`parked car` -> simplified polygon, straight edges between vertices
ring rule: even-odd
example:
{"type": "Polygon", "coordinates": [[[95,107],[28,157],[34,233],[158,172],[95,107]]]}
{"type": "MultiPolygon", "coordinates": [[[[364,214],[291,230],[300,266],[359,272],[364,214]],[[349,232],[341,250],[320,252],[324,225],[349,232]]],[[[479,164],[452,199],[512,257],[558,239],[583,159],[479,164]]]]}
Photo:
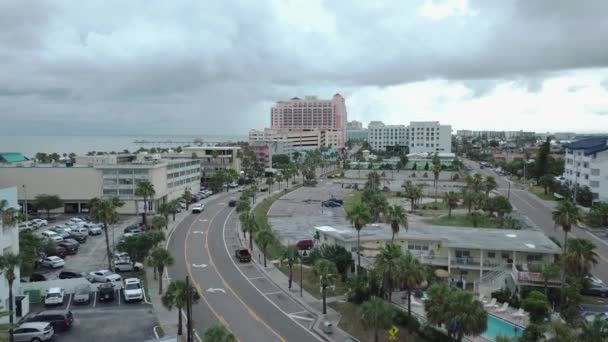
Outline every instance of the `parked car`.
{"type": "Polygon", "coordinates": [[[86,274],[81,272],[67,271],[63,271],[59,273],[58,278],[61,279],[66,279],[83,278],[86,274]]]}
{"type": "Polygon", "coordinates": [[[141,225],[137,224],[133,224],[128,226],[123,230],[123,233],[131,233],[135,234],[142,233],[143,231],[143,229],[141,225]]]}
{"type": "Polygon", "coordinates": [[[237,204],[237,200],[235,199],[231,199],[228,203],[229,206],[232,207],[236,207],[237,204]]]}
{"type": "Polygon", "coordinates": [[[269,190],[268,187],[262,187],[264,188],[260,188],[260,192],[267,192],[269,190]]]}
{"type": "Polygon", "coordinates": [[[96,226],[90,225],[86,227],[84,227],[88,229],[88,234],[92,236],[101,235],[102,233],[102,227],[100,226],[96,226]]]}
{"type": "Polygon", "coordinates": [[[113,301],[115,297],[114,285],[111,283],[103,283],[105,284],[100,284],[98,287],[98,297],[99,301],[113,301]]]}
{"type": "Polygon", "coordinates": [[[48,221],[44,219],[32,219],[31,222],[32,225],[37,229],[41,227],[45,227],[48,226],[48,221]]]}
{"type": "Polygon", "coordinates": [[[90,301],[90,296],[91,292],[90,285],[88,284],[81,284],[76,286],[72,300],[74,304],[88,304],[90,301]]]}
{"type": "Polygon", "coordinates": [[[72,231],[69,235],[69,239],[71,239],[75,240],[79,243],[86,243],[88,236],[87,234],[84,234],[77,231],[72,231]]]}
{"type": "Polygon", "coordinates": [[[67,253],[70,255],[74,255],[78,253],[79,248],[80,244],[75,240],[71,239],[67,239],[58,243],[58,245],[66,249],[67,253]]]}
{"type": "Polygon", "coordinates": [[[90,272],[89,274],[92,278],[93,282],[99,282],[103,283],[108,282],[118,282],[122,280],[121,276],[115,273],[108,270],[100,270],[98,271],[90,272]]]}
{"type": "Polygon", "coordinates": [[[63,238],[55,232],[54,231],[46,230],[48,231],[43,231],[41,234],[43,237],[56,242],[59,242],[63,240],[63,238]]]}
{"type": "Polygon", "coordinates": [[[604,298],[608,297],[608,286],[607,286],[603,284],[595,284],[591,283],[586,286],[583,286],[581,293],[585,295],[604,297],[604,298]]]}
{"type": "Polygon", "coordinates": [[[54,268],[59,268],[64,267],[65,263],[66,262],[62,259],[56,256],[48,256],[44,258],[43,257],[41,264],[43,267],[54,268]]]}
{"type": "Polygon", "coordinates": [[[313,248],[314,246],[314,241],[311,239],[304,239],[306,240],[301,240],[296,243],[296,248],[299,250],[309,250],[313,248]]]}
{"type": "Polygon", "coordinates": [[[327,201],[323,201],[322,204],[323,207],[339,207],[341,206],[340,203],[335,202],[330,200],[325,200],[327,201]]]}
{"type": "Polygon", "coordinates": [[[247,248],[239,248],[235,250],[235,257],[240,261],[238,262],[246,263],[251,261],[251,254],[247,248]]]}
{"type": "Polygon", "coordinates": [[[15,342],[28,342],[47,341],[51,340],[54,334],[54,330],[51,324],[47,322],[29,322],[21,325],[17,327],[12,330],[13,338],[15,342]]]}
{"type": "Polygon", "coordinates": [[[53,256],[57,256],[63,259],[68,255],[68,254],[67,250],[63,247],[59,246],[56,246],[54,251],[53,256]]]}
{"type": "Polygon", "coordinates": [[[89,235],[89,230],[88,228],[83,226],[84,227],[80,227],[73,229],[72,228],[72,232],[78,233],[86,235],[89,235]]]}
{"type": "Polygon", "coordinates": [[[191,208],[191,213],[195,214],[196,213],[200,213],[204,210],[204,206],[201,204],[194,204],[191,208]]]}
{"type": "Polygon", "coordinates": [[[125,252],[114,251],[113,256],[114,260],[119,260],[123,259],[130,260],[130,256],[125,252]]]}
{"type": "Polygon", "coordinates": [[[63,304],[65,293],[64,289],[59,287],[53,287],[48,290],[44,300],[44,305],[47,306],[55,305],[59,305],[63,304]]]}
{"type": "Polygon", "coordinates": [[[128,278],[124,280],[123,293],[125,302],[136,301],[140,301],[144,298],[143,294],[143,290],[139,279],[135,278],[128,278]]]}
{"type": "Polygon", "coordinates": [[[71,218],[70,221],[70,222],[79,223],[85,223],[85,220],[82,219],[78,217],[73,217],[75,218],[71,218]]]}
{"type": "Polygon", "coordinates": [[[46,322],[50,323],[53,327],[55,331],[59,331],[66,330],[70,329],[73,323],[73,316],[70,310],[45,310],[47,311],[36,312],[38,313],[30,312],[18,322],[19,326],[25,323],[30,322],[46,322]]]}
{"type": "Polygon", "coordinates": [[[34,227],[30,222],[22,222],[18,224],[18,230],[21,231],[31,231],[35,228],[34,227]]]}
{"type": "Polygon", "coordinates": [[[143,269],[143,264],[138,262],[133,262],[129,260],[131,259],[119,259],[114,262],[114,267],[117,272],[121,272],[138,271],[142,269],[143,269]]]}
{"type": "Polygon", "coordinates": [[[343,201],[342,199],[338,199],[333,197],[328,200],[331,201],[332,201],[337,203],[341,205],[343,205],[343,201]]]}
{"type": "Polygon", "coordinates": [[[51,228],[50,230],[54,232],[58,235],[61,236],[62,239],[66,239],[69,238],[70,232],[67,231],[61,228],[51,228]]]}

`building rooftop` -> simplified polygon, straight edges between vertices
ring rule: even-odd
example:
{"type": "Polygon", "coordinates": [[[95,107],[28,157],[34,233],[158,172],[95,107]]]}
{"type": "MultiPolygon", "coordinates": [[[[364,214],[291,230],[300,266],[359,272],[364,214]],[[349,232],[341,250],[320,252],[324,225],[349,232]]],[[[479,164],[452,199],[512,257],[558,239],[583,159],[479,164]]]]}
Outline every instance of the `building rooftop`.
{"type": "Polygon", "coordinates": [[[608,150],[608,136],[604,136],[602,137],[597,137],[579,140],[568,144],[564,145],[565,148],[575,150],[583,150],[585,155],[589,155],[607,150],[608,150]]]}
{"type": "MultiPolygon", "coordinates": [[[[540,231],[532,230],[518,230],[437,226],[428,226],[423,228],[413,226],[406,230],[402,229],[394,239],[399,240],[416,240],[441,242],[445,246],[455,248],[481,249],[560,254],[562,249],[540,231]]],[[[390,225],[384,224],[371,224],[364,227],[360,232],[361,241],[382,241],[391,240],[392,232],[390,225]]],[[[338,239],[350,242],[356,242],[357,238],[356,230],[349,226],[334,227],[322,226],[314,228],[338,239]]]]}
{"type": "Polygon", "coordinates": [[[28,161],[29,159],[22,154],[23,153],[13,152],[0,152],[0,163],[11,163],[28,161]]]}

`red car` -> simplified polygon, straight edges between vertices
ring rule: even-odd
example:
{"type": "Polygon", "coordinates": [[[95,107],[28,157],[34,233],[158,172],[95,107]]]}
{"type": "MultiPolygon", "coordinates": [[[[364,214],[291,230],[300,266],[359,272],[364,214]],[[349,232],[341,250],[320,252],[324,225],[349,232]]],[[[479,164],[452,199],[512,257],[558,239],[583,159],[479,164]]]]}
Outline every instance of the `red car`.
{"type": "Polygon", "coordinates": [[[296,243],[296,246],[298,250],[309,250],[313,248],[314,246],[314,241],[309,239],[305,240],[301,240],[296,243]]]}
{"type": "Polygon", "coordinates": [[[58,246],[57,246],[54,253],[51,255],[48,256],[57,256],[61,258],[65,258],[68,254],[66,249],[64,247],[58,246]]]}
{"type": "Polygon", "coordinates": [[[251,261],[251,254],[248,249],[244,248],[238,248],[240,249],[236,249],[235,254],[236,257],[240,262],[245,263],[246,263],[251,261]]]}

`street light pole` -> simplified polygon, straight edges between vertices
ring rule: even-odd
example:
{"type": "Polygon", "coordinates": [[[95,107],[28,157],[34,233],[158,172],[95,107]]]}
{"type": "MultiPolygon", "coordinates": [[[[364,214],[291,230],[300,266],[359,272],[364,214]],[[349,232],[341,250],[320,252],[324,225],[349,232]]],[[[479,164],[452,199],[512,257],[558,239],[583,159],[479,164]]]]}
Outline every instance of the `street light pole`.
{"type": "Polygon", "coordinates": [[[22,185],[24,192],[24,212],[25,220],[27,223],[28,219],[28,209],[27,194],[26,185],[24,184],[22,185]]]}
{"type": "Polygon", "coordinates": [[[300,256],[300,296],[303,297],[303,258],[304,257],[300,256]]]}
{"type": "Polygon", "coordinates": [[[510,201],[510,193],[511,183],[512,182],[508,181],[508,195],[507,197],[510,201]]]}
{"type": "Polygon", "coordinates": [[[187,342],[191,342],[192,340],[191,317],[191,296],[190,289],[189,276],[186,276],[186,322],[187,338],[187,342]]]}

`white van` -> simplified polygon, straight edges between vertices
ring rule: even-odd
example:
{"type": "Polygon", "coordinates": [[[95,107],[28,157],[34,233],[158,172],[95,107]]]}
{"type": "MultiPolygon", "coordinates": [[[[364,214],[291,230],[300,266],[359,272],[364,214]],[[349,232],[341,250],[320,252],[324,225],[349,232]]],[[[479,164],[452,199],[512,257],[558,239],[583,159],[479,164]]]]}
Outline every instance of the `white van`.
{"type": "Polygon", "coordinates": [[[35,229],[33,225],[29,221],[27,222],[22,222],[18,224],[18,230],[21,231],[31,231],[34,229],[35,229]]]}

